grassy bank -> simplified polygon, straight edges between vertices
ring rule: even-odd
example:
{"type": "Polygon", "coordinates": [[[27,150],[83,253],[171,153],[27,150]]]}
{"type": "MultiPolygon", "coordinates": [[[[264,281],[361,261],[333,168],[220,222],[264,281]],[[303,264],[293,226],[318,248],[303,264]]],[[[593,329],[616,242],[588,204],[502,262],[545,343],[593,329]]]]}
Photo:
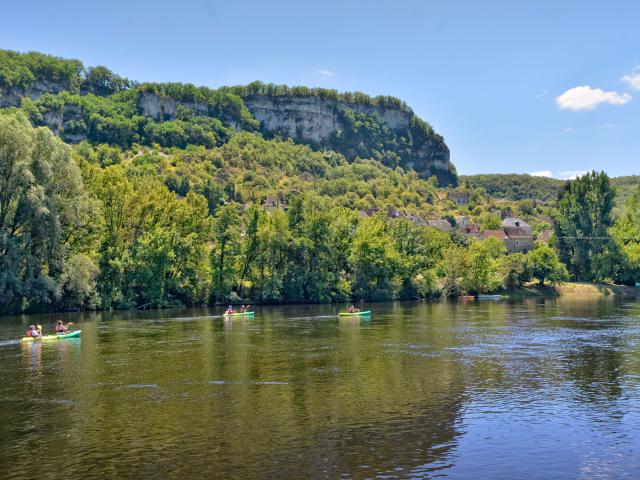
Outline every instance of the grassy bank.
{"type": "Polygon", "coordinates": [[[553,296],[581,298],[588,298],[612,296],[617,296],[633,298],[640,297],[640,289],[631,286],[586,282],[569,282],[553,286],[546,285],[542,286],[536,284],[530,284],[518,289],[514,293],[517,295],[529,296],[533,297],[540,296],[548,297],[553,296]]]}

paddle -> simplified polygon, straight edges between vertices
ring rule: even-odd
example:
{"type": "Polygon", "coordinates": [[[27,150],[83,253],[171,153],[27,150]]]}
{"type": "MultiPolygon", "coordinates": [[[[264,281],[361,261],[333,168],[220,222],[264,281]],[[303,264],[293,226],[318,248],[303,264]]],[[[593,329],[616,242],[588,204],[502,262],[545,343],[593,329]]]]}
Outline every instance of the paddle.
{"type": "Polygon", "coordinates": [[[43,335],[42,331],[42,327],[41,325],[37,325],[38,332],[39,332],[41,338],[43,335]]]}

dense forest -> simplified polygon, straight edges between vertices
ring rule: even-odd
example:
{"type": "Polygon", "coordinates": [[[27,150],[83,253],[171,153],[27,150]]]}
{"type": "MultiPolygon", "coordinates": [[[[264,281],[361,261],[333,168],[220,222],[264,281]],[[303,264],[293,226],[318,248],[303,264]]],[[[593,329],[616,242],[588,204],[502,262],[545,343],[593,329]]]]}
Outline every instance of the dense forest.
{"type": "Polygon", "coordinates": [[[634,195],[625,216],[614,220],[611,214],[613,191],[602,173],[573,182],[557,207],[491,200],[481,189],[469,191],[469,204],[456,206],[434,180],[421,180],[415,173],[392,170],[372,159],[351,163],[336,152],[318,152],[288,140],[266,140],[256,133],[240,132],[220,147],[179,149],[147,148],[124,150],[103,144],[67,146],[44,127],[33,128],[23,113],[6,110],[0,113],[0,237],[2,241],[0,292],[3,312],[55,309],[161,307],[235,301],[268,302],[374,300],[425,298],[511,289],[533,279],[555,282],[568,278],[628,281],[638,273],[640,194],[634,195]],[[501,210],[525,219],[537,229],[549,227],[553,217],[566,219],[557,225],[558,236],[570,236],[589,223],[593,237],[610,236],[613,240],[597,250],[558,242],[558,251],[543,242],[527,254],[505,255],[504,243],[494,238],[480,241],[414,222],[410,216],[389,216],[389,207],[428,218],[464,215],[490,229],[499,224],[501,210]],[[605,192],[588,209],[578,208],[593,190],[605,192]],[[365,208],[373,214],[360,215],[365,208]]]}
{"type": "MultiPolygon", "coordinates": [[[[241,95],[256,95],[271,87],[254,84],[250,93],[231,89],[211,90],[172,85],[137,85],[100,68],[85,70],[82,64],[40,55],[0,53],[0,85],[5,103],[0,112],[0,313],[85,309],[148,308],[238,302],[325,302],[435,298],[513,290],[528,282],[555,283],[570,279],[632,283],[640,276],[640,188],[626,196],[625,209],[615,210],[616,190],[605,173],[592,173],[572,182],[558,184],[554,194],[537,201],[532,189],[516,201],[466,179],[456,189],[366,150],[360,156],[265,134],[245,106],[241,95]],[[176,108],[176,120],[154,121],[138,119],[126,97],[146,90],[191,102],[215,115],[196,115],[193,110],[176,108]],[[55,107],[55,101],[67,107],[77,101],[83,110],[84,128],[95,132],[74,143],[66,142],[42,121],[55,107]],[[532,227],[532,236],[542,239],[529,252],[508,254],[499,232],[506,217],[516,217],[532,227]],[[40,87],[43,76],[67,89],[56,94],[43,93],[34,101],[25,92],[40,87]],[[464,222],[495,235],[464,234],[464,222]],[[7,91],[25,93],[13,108],[7,91]],[[140,137],[140,125],[127,126],[129,121],[143,123],[146,140],[140,137]],[[463,195],[465,202],[458,203],[452,193],[463,195]]],[[[340,94],[334,100],[392,105],[401,110],[409,108],[387,97],[350,99],[340,94]]],[[[278,96],[291,95],[288,89],[276,89],[278,96]]],[[[330,95],[326,91],[312,90],[311,95],[330,95]]]]}

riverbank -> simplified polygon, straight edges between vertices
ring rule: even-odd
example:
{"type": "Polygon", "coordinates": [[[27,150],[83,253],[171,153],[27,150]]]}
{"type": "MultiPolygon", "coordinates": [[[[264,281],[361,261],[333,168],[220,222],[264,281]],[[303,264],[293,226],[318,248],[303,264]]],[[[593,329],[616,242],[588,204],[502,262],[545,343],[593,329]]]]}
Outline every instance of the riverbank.
{"type": "Polygon", "coordinates": [[[522,287],[513,292],[514,295],[519,295],[535,297],[553,297],[576,298],[593,298],[613,296],[618,296],[628,298],[636,298],[640,297],[640,288],[623,285],[619,285],[587,282],[567,282],[555,286],[534,284],[530,284],[522,287]]]}
{"type": "MultiPolygon", "coordinates": [[[[581,299],[581,298],[590,299],[612,296],[617,296],[625,298],[640,298],[640,288],[622,285],[607,284],[584,282],[569,282],[553,286],[534,283],[525,285],[512,291],[503,293],[507,297],[557,297],[581,299]]],[[[178,308],[189,308],[220,309],[221,315],[229,302],[211,305],[191,306],[177,306],[162,308],[154,308],[112,309],[107,311],[112,313],[121,312],[145,312],[178,308]]],[[[82,313],[103,312],[106,310],[89,310],[73,311],[55,310],[25,313],[8,313],[0,315],[0,317],[6,317],[18,315],[41,315],[71,313],[82,313]]],[[[246,300],[245,303],[255,306],[279,306],[308,304],[304,302],[289,302],[260,304],[260,302],[246,300]]],[[[362,302],[350,301],[348,302],[338,302],[343,304],[358,303],[362,302]]],[[[368,301],[364,303],[387,303],[383,302],[368,301]]],[[[431,299],[428,301],[438,303],[438,299],[431,299]]],[[[410,299],[405,299],[397,301],[410,301],[410,299]]],[[[234,305],[240,305],[236,301],[234,305]]]]}

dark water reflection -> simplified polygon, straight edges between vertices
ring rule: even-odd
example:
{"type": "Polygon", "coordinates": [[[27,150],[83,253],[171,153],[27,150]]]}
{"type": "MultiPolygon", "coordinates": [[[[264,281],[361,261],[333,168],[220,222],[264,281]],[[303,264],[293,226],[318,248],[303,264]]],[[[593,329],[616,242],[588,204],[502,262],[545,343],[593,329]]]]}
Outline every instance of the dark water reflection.
{"type": "Polygon", "coordinates": [[[371,321],[336,318],[334,306],[296,306],[260,308],[254,320],[226,322],[206,310],[67,315],[66,320],[77,321],[83,337],[50,344],[21,345],[11,340],[22,335],[28,323],[41,323],[50,331],[57,317],[43,316],[3,318],[0,340],[0,478],[380,478],[432,477],[513,479],[522,478],[640,478],[639,388],[640,382],[640,303],[611,301],[587,302],[541,300],[506,303],[425,304],[375,304],[371,321]]]}

